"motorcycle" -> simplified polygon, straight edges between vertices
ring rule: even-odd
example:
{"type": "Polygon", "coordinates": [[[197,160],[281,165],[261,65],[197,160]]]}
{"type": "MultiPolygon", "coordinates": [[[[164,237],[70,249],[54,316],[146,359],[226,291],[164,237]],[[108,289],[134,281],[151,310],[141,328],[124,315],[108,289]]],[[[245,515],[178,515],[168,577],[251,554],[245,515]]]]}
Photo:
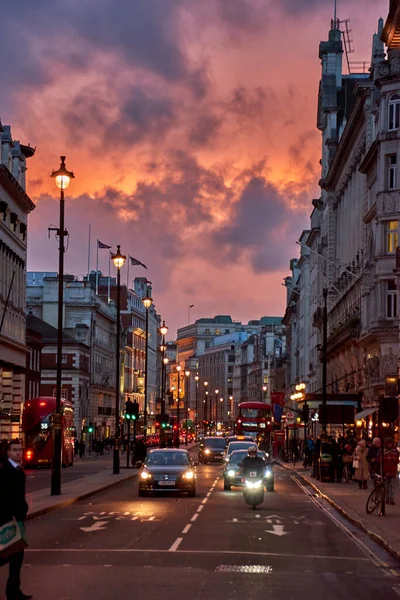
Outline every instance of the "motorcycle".
{"type": "Polygon", "coordinates": [[[243,494],[245,502],[252,507],[252,510],[255,510],[257,506],[263,503],[264,499],[264,481],[263,476],[259,474],[255,471],[250,471],[244,480],[243,494]]]}

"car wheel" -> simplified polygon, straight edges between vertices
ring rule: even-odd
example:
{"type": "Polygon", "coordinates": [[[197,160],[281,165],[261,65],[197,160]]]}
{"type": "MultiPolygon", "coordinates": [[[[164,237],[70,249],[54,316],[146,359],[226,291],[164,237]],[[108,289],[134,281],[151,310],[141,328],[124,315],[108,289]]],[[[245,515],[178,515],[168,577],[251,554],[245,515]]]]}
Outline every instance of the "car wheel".
{"type": "Polygon", "coordinates": [[[224,491],[231,491],[231,485],[228,484],[228,483],[224,481],[224,491]]]}
{"type": "Polygon", "coordinates": [[[195,488],[191,490],[190,490],[188,494],[189,497],[195,497],[196,495],[196,490],[195,488]]]}

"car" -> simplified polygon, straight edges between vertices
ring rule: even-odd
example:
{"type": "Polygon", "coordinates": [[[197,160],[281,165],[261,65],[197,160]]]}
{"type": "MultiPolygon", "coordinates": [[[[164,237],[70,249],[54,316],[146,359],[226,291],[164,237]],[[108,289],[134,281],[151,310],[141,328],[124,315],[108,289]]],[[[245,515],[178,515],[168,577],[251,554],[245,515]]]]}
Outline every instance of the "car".
{"type": "MultiPolygon", "coordinates": [[[[247,455],[247,450],[234,450],[231,454],[228,462],[224,466],[223,472],[224,482],[224,491],[230,491],[232,486],[243,486],[243,477],[240,471],[240,465],[241,463],[247,455]]],[[[264,459],[266,468],[265,471],[265,476],[264,480],[266,489],[271,492],[274,491],[274,475],[272,465],[266,453],[259,451],[256,454],[264,459]]]]}
{"type": "Polygon", "coordinates": [[[253,437],[249,435],[237,435],[235,436],[229,436],[225,438],[226,442],[226,446],[228,446],[230,442],[239,441],[244,441],[256,443],[253,437]]]}
{"type": "Polygon", "coordinates": [[[245,450],[247,451],[249,447],[256,445],[257,444],[253,441],[234,441],[229,443],[224,454],[224,461],[227,462],[229,461],[230,455],[233,451],[238,450],[245,450]]]}
{"type": "Polygon", "coordinates": [[[139,477],[139,496],[143,496],[150,493],[161,492],[183,492],[194,498],[196,494],[196,473],[195,466],[188,452],[183,449],[165,449],[150,450],[144,462],[140,468],[139,477]]]}
{"type": "Polygon", "coordinates": [[[225,439],[221,437],[211,436],[213,437],[205,437],[200,443],[198,453],[198,460],[200,464],[207,463],[214,461],[222,461],[224,456],[225,450],[225,439]]]}

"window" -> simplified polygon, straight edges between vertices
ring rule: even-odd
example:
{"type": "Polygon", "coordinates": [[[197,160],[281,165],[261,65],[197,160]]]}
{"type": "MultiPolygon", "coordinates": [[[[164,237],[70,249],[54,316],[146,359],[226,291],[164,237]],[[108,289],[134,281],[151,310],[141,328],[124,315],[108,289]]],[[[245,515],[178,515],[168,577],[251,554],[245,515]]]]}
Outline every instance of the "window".
{"type": "Polygon", "coordinates": [[[391,131],[396,130],[400,128],[400,94],[395,94],[390,97],[389,102],[389,106],[388,117],[389,115],[388,124],[388,129],[391,131]]]}
{"type": "Polygon", "coordinates": [[[215,331],[215,335],[221,335],[221,331],[218,327],[215,331]]]}
{"type": "Polygon", "coordinates": [[[388,221],[386,224],[386,254],[395,254],[398,243],[398,221],[397,220],[393,221],[388,221]]]}
{"type": "Polygon", "coordinates": [[[389,319],[393,319],[397,317],[397,290],[396,283],[394,279],[387,281],[386,302],[386,317],[389,319]]]}
{"type": "MultiPolygon", "coordinates": [[[[64,388],[62,388],[61,391],[61,399],[64,400],[68,400],[68,389],[64,388]]],[[[56,388],[53,388],[53,397],[56,398],[57,396],[56,392],[57,392],[56,388]]]]}
{"type": "Polygon", "coordinates": [[[62,364],[67,364],[67,356],[69,355],[65,354],[62,354],[62,364]]]}
{"type": "Polygon", "coordinates": [[[388,156],[388,182],[387,180],[389,190],[393,190],[397,188],[397,156],[396,154],[392,154],[388,156]]]}

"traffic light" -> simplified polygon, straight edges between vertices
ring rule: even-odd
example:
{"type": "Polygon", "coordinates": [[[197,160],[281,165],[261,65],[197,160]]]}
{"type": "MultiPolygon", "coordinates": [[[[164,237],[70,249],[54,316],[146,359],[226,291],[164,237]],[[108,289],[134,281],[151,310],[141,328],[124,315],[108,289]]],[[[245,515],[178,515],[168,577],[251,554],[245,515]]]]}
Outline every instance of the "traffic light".
{"type": "Polygon", "coordinates": [[[137,420],[137,419],[139,415],[139,404],[130,400],[129,400],[125,402],[125,413],[126,419],[128,419],[137,420]]]}
{"type": "Polygon", "coordinates": [[[302,410],[302,420],[306,423],[308,423],[309,417],[309,407],[307,403],[304,403],[302,410]]]}
{"type": "Polygon", "coordinates": [[[89,422],[88,433],[91,434],[92,434],[94,430],[93,423],[91,422],[89,422]]]}

